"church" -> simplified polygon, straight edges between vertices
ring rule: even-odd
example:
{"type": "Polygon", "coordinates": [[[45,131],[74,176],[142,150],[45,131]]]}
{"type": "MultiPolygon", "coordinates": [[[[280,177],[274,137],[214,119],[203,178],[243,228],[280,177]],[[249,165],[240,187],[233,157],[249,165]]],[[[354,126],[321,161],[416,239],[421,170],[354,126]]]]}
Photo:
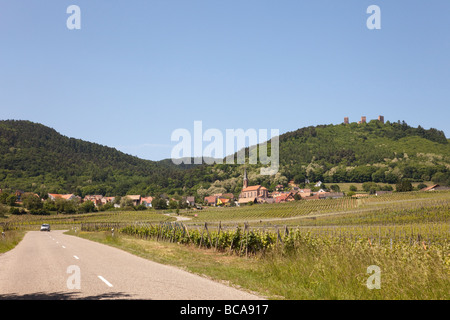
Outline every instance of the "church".
{"type": "Polygon", "coordinates": [[[268,197],[268,189],[260,185],[250,186],[248,186],[248,179],[246,169],[244,169],[243,189],[242,190],[239,196],[238,203],[241,204],[246,204],[250,202],[257,203],[266,202],[266,201],[268,197]]]}

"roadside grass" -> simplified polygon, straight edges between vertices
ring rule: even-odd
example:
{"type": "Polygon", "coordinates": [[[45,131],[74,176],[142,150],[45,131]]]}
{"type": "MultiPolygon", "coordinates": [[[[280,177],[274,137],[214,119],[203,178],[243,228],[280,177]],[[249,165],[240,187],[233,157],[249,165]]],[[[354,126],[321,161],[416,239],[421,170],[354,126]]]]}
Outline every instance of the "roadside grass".
{"type": "Polygon", "coordinates": [[[26,232],[23,230],[13,230],[9,231],[5,231],[5,236],[0,235],[0,254],[8,251],[14,248],[23,238],[26,232]]]}
{"type": "Polygon", "coordinates": [[[432,250],[425,251],[414,247],[399,247],[389,251],[384,247],[369,247],[365,244],[336,244],[328,245],[316,243],[305,243],[288,252],[275,250],[270,253],[247,258],[195,247],[171,243],[140,239],[123,235],[111,236],[110,232],[79,232],[78,236],[122,249],[136,255],[167,265],[171,265],[196,274],[249,291],[270,299],[305,300],[321,300],[386,299],[390,300],[405,299],[433,300],[438,299],[450,300],[450,257],[446,251],[432,250]],[[367,268],[372,265],[380,266],[381,272],[381,289],[367,289],[367,281],[370,276],[367,272],[367,268]]]}

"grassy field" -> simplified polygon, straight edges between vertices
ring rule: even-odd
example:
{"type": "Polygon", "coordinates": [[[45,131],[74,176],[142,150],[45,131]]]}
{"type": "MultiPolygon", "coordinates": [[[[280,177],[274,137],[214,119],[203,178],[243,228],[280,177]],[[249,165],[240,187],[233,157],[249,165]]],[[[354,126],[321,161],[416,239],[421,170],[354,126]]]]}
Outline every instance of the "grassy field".
{"type": "Polygon", "coordinates": [[[174,214],[163,214],[153,210],[126,212],[105,212],[75,215],[33,216],[29,215],[0,217],[0,227],[8,236],[8,241],[0,242],[0,252],[10,249],[20,240],[26,230],[38,230],[40,223],[50,223],[54,229],[68,229],[70,233],[79,236],[111,245],[152,260],[171,265],[260,294],[271,299],[440,299],[449,300],[450,296],[450,192],[409,192],[355,199],[350,198],[291,202],[282,204],[258,205],[230,208],[210,208],[196,212],[182,211],[181,216],[187,220],[175,222],[181,217],[174,214]],[[368,275],[367,268],[374,265],[381,269],[381,288],[370,290],[367,286],[368,275]],[[118,231],[111,236],[111,227],[118,231]],[[206,233],[205,222],[209,226],[206,233]]]}

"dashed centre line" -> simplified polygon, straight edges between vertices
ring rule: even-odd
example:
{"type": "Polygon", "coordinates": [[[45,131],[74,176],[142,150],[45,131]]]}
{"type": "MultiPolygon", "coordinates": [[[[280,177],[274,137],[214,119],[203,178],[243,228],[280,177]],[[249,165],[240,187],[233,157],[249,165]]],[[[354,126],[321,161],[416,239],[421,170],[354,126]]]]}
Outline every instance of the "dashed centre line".
{"type": "Polygon", "coordinates": [[[113,287],[113,285],[106,280],[106,279],[99,275],[98,278],[104,282],[104,283],[110,287],[113,287]]]}

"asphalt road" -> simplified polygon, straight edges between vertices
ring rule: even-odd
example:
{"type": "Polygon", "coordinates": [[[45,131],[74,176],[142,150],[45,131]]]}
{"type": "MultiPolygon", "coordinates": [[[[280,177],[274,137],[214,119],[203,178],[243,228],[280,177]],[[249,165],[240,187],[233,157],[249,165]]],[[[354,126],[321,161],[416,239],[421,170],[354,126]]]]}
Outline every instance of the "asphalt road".
{"type": "Polygon", "coordinates": [[[64,235],[62,231],[41,232],[37,231],[30,231],[14,249],[0,255],[0,299],[137,299],[170,300],[246,300],[261,299],[256,296],[173,267],[164,265],[138,257],[124,251],[74,236],[64,235]]]}

